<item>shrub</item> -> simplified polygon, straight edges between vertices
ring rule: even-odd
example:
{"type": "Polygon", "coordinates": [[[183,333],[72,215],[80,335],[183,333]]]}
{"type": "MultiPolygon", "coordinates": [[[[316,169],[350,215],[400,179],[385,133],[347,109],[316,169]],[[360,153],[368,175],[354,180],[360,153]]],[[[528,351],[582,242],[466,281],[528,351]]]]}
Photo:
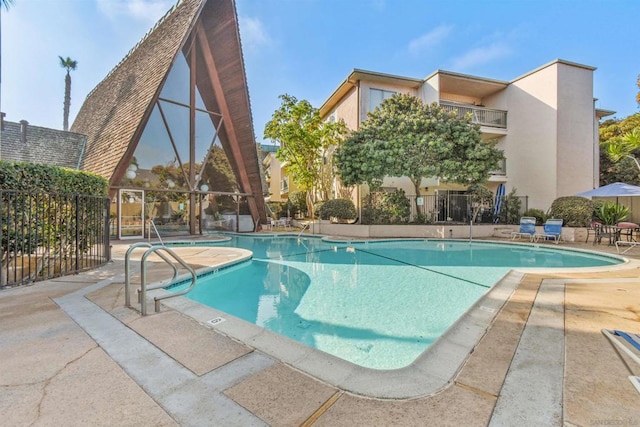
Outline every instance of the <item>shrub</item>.
{"type": "Polygon", "coordinates": [[[315,218],[321,218],[319,213],[322,208],[323,204],[324,206],[325,201],[318,201],[313,205],[314,215],[315,218]]]}
{"type": "Polygon", "coordinates": [[[603,224],[608,225],[614,225],[621,221],[624,221],[627,217],[629,212],[629,208],[612,202],[605,202],[595,211],[595,215],[603,224]]]}
{"type": "Polygon", "coordinates": [[[399,222],[407,222],[411,211],[410,200],[406,196],[404,190],[400,189],[390,193],[385,193],[384,200],[384,204],[389,215],[392,223],[399,222]]]}
{"type": "Polygon", "coordinates": [[[589,226],[594,215],[594,205],[592,201],[586,198],[577,196],[568,196],[558,198],[553,202],[549,211],[549,217],[563,219],[565,226],[576,227],[584,227],[589,226]]]}
{"type": "Polygon", "coordinates": [[[536,225],[543,225],[547,218],[547,216],[545,212],[541,210],[531,208],[533,209],[529,209],[523,213],[523,216],[534,217],[536,218],[536,225]]]}
{"type": "Polygon", "coordinates": [[[321,219],[326,219],[335,218],[339,220],[356,219],[356,210],[352,201],[347,199],[334,199],[325,202],[318,210],[318,214],[321,219]]]}
{"type": "Polygon", "coordinates": [[[520,213],[521,209],[521,202],[520,198],[516,194],[516,189],[514,188],[504,199],[499,214],[501,222],[509,224],[519,224],[520,213]]]}
{"type": "Polygon", "coordinates": [[[292,208],[296,212],[301,212],[305,215],[307,210],[306,199],[306,192],[300,191],[295,191],[290,193],[288,199],[291,203],[292,208]]]}
{"type": "Polygon", "coordinates": [[[55,193],[67,195],[73,194],[103,196],[107,196],[108,183],[105,178],[93,173],[53,166],[27,163],[19,163],[0,161],[0,189],[55,193]]]}

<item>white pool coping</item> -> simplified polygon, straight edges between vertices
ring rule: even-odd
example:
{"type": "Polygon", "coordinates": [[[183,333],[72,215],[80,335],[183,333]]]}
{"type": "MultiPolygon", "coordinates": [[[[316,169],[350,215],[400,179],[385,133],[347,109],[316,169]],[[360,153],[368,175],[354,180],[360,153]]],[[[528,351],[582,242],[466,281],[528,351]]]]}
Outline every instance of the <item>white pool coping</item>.
{"type": "MultiPolygon", "coordinates": [[[[163,304],[227,336],[340,389],[362,396],[389,399],[404,399],[428,396],[437,393],[450,385],[470,355],[491,326],[499,313],[527,273],[550,273],[598,271],[630,267],[629,260],[621,256],[605,255],[624,260],[622,264],[602,267],[512,269],[463,314],[447,331],[432,344],[411,364],[403,368],[388,370],[379,370],[362,367],[308,346],[221,311],[182,297],[171,298],[163,301],[163,304]]],[[[602,252],[542,245],[547,249],[556,249],[588,253],[603,256],[602,252]]],[[[148,293],[151,297],[172,293],[162,288],[148,293]]],[[[494,244],[512,244],[505,242],[485,241],[494,244]]],[[[348,242],[355,243],[357,238],[348,242]]],[[[517,243],[521,246],[533,246],[517,243]]]]}

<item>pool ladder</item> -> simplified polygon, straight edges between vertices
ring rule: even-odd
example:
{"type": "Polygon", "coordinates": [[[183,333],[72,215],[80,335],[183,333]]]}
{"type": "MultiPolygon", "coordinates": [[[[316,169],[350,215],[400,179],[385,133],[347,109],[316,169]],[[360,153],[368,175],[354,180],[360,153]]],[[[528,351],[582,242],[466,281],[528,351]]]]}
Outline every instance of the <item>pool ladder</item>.
{"type": "Polygon", "coordinates": [[[138,295],[138,303],[140,303],[140,311],[142,316],[147,316],[147,304],[146,295],[147,291],[157,289],[163,288],[174,281],[178,276],[178,269],[167,255],[168,255],[188,271],[191,277],[191,282],[187,288],[179,292],[154,297],[155,305],[155,312],[160,312],[160,301],[165,299],[183,295],[190,291],[195,285],[197,278],[195,271],[171,249],[163,245],[159,246],[144,242],[139,242],[130,246],[125,255],[125,307],[131,307],[131,271],[130,266],[131,262],[130,258],[133,251],[139,248],[147,248],[141,259],[141,270],[140,289],[138,295]],[[173,277],[167,281],[163,281],[151,286],[147,286],[146,262],[148,257],[154,253],[171,266],[173,270],[173,277]]]}

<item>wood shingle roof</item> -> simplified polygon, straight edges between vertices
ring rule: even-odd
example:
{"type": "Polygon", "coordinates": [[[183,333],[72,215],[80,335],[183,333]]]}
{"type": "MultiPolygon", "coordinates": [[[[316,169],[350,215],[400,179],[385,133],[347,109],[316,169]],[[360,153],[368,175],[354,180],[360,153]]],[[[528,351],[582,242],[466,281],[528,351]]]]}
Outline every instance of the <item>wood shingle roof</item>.
{"type": "Polygon", "coordinates": [[[1,160],[17,162],[23,162],[78,169],[85,146],[86,139],[85,135],[54,129],[30,125],[26,121],[18,123],[3,120],[1,133],[0,156],[1,160]]]}
{"type": "Polygon", "coordinates": [[[168,13],[156,26],[96,87],[86,98],[71,128],[75,132],[87,135],[87,148],[82,164],[82,168],[111,179],[117,166],[137,135],[143,128],[156,96],[174,59],[183,43],[203,1],[199,0],[184,0],[168,13]]]}
{"type": "Polygon", "coordinates": [[[249,202],[254,219],[265,218],[260,173],[234,0],[181,0],[109,74],[87,97],[72,126],[72,131],[87,134],[87,145],[82,167],[110,179],[111,186],[117,184],[124,173],[174,60],[186,44],[196,40],[199,58],[196,73],[196,83],[208,110],[220,112],[223,116],[223,127],[218,131],[221,141],[243,192],[255,195],[249,202]]]}

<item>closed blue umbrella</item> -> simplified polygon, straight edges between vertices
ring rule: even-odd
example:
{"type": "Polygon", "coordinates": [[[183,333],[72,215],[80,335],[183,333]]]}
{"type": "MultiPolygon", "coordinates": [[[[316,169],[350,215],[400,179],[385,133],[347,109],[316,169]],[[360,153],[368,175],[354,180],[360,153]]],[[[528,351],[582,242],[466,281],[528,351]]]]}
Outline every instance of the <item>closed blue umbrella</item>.
{"type": "Polygon", "coordinates": [[[499,216],[504,197],[506,192],[505,185],[503,184],[499,184],[498,189],[497,187],[496,193],[493,214],[494,220],[494,224],[499,222],[499,216]]]}

